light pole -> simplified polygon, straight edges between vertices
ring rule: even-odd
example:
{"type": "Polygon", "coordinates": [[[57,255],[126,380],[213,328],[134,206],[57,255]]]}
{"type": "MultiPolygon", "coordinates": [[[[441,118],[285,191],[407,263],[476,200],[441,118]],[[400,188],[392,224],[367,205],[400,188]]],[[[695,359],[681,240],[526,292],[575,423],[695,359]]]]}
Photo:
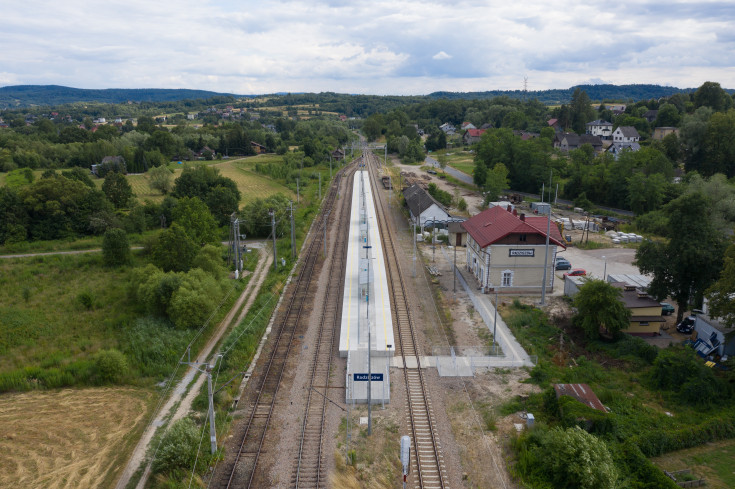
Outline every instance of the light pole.
{"type": "Polygon", "coordinates": [[[603,281],[606,280],[606,262],[607,264],[606,256],[602,256],[602,257],[604,261],[604,266],[603,281]]]}
{"type": "Polygon", "coordinates": [[[493,343],[494,351],[497,352],[496,333],[497,318],[498,302],[498,289],[496,286],[495,293],[496,291],[495,304],[494,322],[493,333],[493,343]]]}

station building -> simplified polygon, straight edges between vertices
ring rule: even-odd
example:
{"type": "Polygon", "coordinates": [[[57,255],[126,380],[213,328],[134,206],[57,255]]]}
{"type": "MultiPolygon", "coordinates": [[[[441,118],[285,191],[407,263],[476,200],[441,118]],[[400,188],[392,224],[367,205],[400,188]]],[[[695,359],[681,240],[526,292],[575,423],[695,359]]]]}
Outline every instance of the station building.
{"type": "Polygon", "coordinates": [[[559,247],[566,249],[557,225],[552,224],[550,228],[548,254],[548,259],[545,260],[547,217],[529,216],[511,209],[497,206],[485,210],[462,223],[462,227],[467,231],[467,268],[477,280],[481,289],[485,292],[494,291],[497,287],[501,293],[541,293],[545,261],[546,261],[547,292],[553,291],[555,257],[559,247]]]}

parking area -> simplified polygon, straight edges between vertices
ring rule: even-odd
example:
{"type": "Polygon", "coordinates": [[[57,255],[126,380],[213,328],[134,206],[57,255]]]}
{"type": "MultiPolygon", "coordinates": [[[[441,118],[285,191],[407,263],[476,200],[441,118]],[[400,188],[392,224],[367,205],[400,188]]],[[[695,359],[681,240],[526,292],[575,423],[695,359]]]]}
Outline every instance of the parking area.
{"type": "MultiPolygon", "coordinates": [[[[558,253],[557,256],[567,259],[571,264],[572,269],[579,268],[586,270],[588,276],[599,279],[603,279],[603,274],[640,274],[639,270],[633,263],[635,256],[635,249],[631,248],[609,248],[593,250],[584,250],[574,247],[570,247],[565,250],[558,253]]],[[[563,295],[564,284],[563,275],[567,270],[560,270],[555,272],[558,279],[555,284],[553,295],[563,295]]]]}

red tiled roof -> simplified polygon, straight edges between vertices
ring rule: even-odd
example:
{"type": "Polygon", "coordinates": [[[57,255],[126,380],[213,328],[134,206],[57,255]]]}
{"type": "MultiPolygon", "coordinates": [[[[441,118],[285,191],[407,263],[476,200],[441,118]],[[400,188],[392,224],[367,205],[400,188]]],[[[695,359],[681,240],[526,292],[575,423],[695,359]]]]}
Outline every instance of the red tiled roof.
{"type": "Polygon", "coordinates": [[[480,137],[487,131],[484,129],[468,129],[467,132],[470,137],[480,137]]]}
{"type": "Polygon", "coordinates": [[[563,395],[570,396],[592,408],[606,413],[607,410],[588,385],[581,383],[576,384],[554,384],[557,398],[563,395]]]}
{"type": "MultiPolygon", "coordinates": [[[[526,216],[525,221],[502,207],[496,206],[485,210],[464,222],[462,226],[478,244],[482,248],[494,243],[512,233],[538,234],[546,238],[547,217],[535,216],[526,216]]],[[[566,248],[563,243],[561,235],[557,226],[552,224],[550,235],[550,243],[566,248]]]]}
{"type": "Polygon", "coordinates": [[[552,126],[556,124],[558,121],[558,119],[554,118],[547,120],[547,122],[548,126],[552,126]]]}

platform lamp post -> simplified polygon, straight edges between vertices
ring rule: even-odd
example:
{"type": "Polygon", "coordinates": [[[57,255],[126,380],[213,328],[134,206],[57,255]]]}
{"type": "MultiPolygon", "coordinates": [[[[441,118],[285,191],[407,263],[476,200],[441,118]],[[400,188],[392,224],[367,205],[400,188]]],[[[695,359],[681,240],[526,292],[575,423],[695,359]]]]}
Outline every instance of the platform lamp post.
{"type": "Polygon", "coordinates": [[[497,329],[498,299],[498,287],[496,287],[495,307],[493,331],[493,346],[496,353],[497,353],[496,333],[497,329]]]}
{"type": "Polygon", "coordinates": [[[604,282],[606,279],[606,267],[607,263],[606,256],[602,256],[602,257],[604,261],[604,265],[603,280],[604,282]]]}

